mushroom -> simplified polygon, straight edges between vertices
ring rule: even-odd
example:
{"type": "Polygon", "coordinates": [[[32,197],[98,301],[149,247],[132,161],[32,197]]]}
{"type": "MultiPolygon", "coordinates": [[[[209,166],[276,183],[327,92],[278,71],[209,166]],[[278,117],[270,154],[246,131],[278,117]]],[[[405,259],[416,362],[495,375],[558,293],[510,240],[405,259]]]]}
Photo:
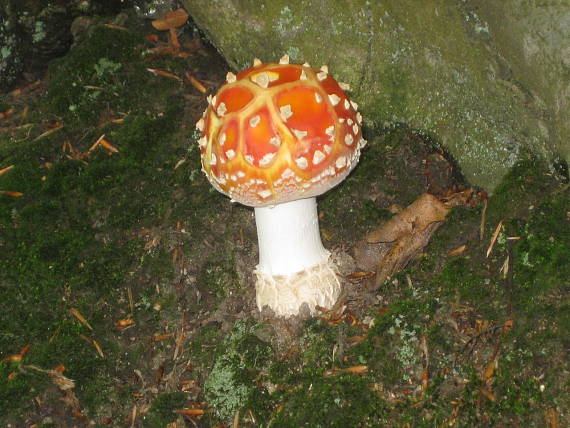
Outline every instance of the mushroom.
{"type": "Polygon", "coordinates": [[[170,42],[174,49],[176,50],[180,49],[180,44],[177,37],[176,31],[175,29],[185,24],[188,19],[189,15],[183,8],[176,9],[178,10],[168,12],[163,19],[158,19],[150,22],[155,29],[162,31],[169,30],[170,42]]]}
{"type": "Polygon", "coordinates": [[[254,208],[259,248],[259,263],[256,269],[256,302],[260,311],[265,305],[273,310],[276,316],[287,317],[299,314],[304,303],[313,315],[317,307],[331,308],[339,297],[341,289],[336,270],[330,259],[330,253],[323,247],[319,231],[316,198],[342,181],[356,165],[366,141],[362,138],[360,114],[355,103],[349,100],[339,83],[329,75],[327,66],[315,71],[307,64],[290,64],[286,55],[277,63],[262,64],[257,58],[253,66],[238,73],[228,73],[226,80],[215,96],[208,96],[208,107],[196,125],[201,134],[199,144],[203,171],[213,186],[232,200],[254,208]]]}

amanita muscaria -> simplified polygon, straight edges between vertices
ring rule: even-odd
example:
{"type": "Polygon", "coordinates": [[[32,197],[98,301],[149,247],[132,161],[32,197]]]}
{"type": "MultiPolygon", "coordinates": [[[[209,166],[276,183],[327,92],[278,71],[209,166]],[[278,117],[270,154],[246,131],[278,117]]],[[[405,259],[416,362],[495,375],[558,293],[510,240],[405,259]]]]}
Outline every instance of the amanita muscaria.
{"type": "Polygon", "coordinates": [[[316,198],[343,180],[358,162],[361,148],[367,143],[362,137],[361,126],[362,119],[355,103],[349,100],[339,83],[329,75],[326,65],[315,71],[307,64],[289,64],[289,58],[285,56],[277,63],[263,63],[256,59],[252,67],[237,73],[228,73],[226,82],[214,97],[208,96],[208,107],[196,125],[202,135],[199,141],[203,170],[214,187],[235,202],[254,207],[259,247],[259,263],[256,269],[256,299],[259,310],[268,305],[277,316],[287,317],[298,314],[303,303],[314,313],[316,306],[331,308],[339,296],[341,287],[329,253],[322,245],[319,233],[316,198]]]}

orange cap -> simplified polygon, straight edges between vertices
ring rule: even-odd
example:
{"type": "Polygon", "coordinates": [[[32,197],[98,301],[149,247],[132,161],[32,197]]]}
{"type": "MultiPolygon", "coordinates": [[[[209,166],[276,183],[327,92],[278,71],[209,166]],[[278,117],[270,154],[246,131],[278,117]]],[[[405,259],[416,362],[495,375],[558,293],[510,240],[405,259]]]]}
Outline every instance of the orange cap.
{"type": "Polygon", "coordinates": [[[308,65],[290,64],[286,55],[279,63],[262,64],[257,59],[253,66],[236,75],[228,72],[227,81],[214,97],[208,97],[208,107],[196,125],[202,135],[199,141],[203,170],[214,187],[234,200],[248,206],[263,207],[320,195],[342,181],[358,162],[360,150],[365,144],[361,130],[361,117],[354,102],[350,101],[337,81],[329,75],[326,65],[316,71],[308,65]]]}

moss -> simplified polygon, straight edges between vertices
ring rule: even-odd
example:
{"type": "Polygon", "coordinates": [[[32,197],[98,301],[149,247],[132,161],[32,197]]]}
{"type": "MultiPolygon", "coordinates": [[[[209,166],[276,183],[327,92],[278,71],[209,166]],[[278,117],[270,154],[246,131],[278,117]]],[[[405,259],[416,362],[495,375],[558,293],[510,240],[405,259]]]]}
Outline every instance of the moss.
{"type": "Polygon", "coordinates": [[[340,374],[330,377],[324,377],[320,374],[304,375],[296,388],[289,392],[284,392],[280,397],[282,406],[269,426],[276,427],[301,427],[305,426],[316,427],[369,427],[382,426],[385,415],[385,403],[368,387],[368,380],[351,374],[340,374]]]}
{"type": "Polygon", "coordinates": [[[267,415],[268,395],[265,388],[257,386],[254,380],[262,368],[266,366],[272,353],[271,347],[253,334],[255,326],[250,323],[238,321],[224,342],[223,351],[216,359],[213,367],[204,384],[205,396],[209,407],[213,409],[218,417],[222,419],[229,419],[239,410],[245,407],[253,411],[257,417],[265,419],[267,415]]]}
{"type": "Polygon", "coordinates": [[[240,286],[234,264],[233,253],[225,256],[220,259],[220,254],[216,254],[203,264],[198,280],[198,288],[204,293],[210,294],[219,302],[233,292],[237,292],[240,286]]]}
{"type": "Polygon", "coordinates": [[[178,392],[173,392],[171,393],[162,393],[155,398],[152,403],[149,410],[145,413],[142,426],[150,428],[159,427],[163,427],[175,420],[177,416],[173,411],[184,407],[186,403],[186,398],[184,393],[178,392]]]}

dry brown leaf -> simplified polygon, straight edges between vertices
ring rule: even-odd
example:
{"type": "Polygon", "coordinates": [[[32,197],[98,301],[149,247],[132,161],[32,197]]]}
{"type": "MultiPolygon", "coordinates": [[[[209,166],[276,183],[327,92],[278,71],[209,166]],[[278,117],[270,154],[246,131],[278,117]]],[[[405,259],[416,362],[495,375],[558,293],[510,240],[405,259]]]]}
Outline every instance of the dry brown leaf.
{"type": "Polygon", "coordinates": [[[16,112],[16,110],[12,108],[10,108],[2,112],[0,112],[0,120],[6,119],[11,116],[16,112]]]}
{"type": "Polygon", "coordinates": [[[432,223],[444,221],[449,209],[446,205],[441,202],[433,195],[425,193],[421,196],[404,210],[390,219],[384,224],[375,230],[369,233],[366,237],[367,243],[387,243],[392,242],[415,231],[422,231],[432,223]]]}
{"type": "Polygon", "coordinates": [[[186,162],[186,159],[183,158],[178,161],[174,167],[174,171],[175,170],[184,163],[186,162]]]}
{"type": "Polygon", "coordinates": [[[559,428],[559,420],[558,415],[555,409],[551,408],[550,408],[546,411],[545,415],[545,419],[546,423],[549,428],[559,428]]]}
{"type": "Polygon", "coordinates": [[[429,385],[430,373],[428,368],[425,368],[422,373],[421,380],[421,389],[422,393],[426,392],[427,389],[429,385]]]}
{"type": "Polygon", "coordinates": [[[121,26],[113,24],[107,23],[103,25],[104,26],[111,29],[114,29],[122,31],[128,31],[128,28],[121,26]]]}
{"type": "Polygon", "coordinates": [[[7,196],[14,197],[20,197],[24,195],[22,192],[14,191],[6,191],[0,190],[0,194],[3,194],[7,196]]]}
{"type": "Polygon", "coordinates": [[[498,360],[494,359],[487,363],[487,364],[483,374],[482,379],[485,384],[489,384],[494,374],[497,365],[497,361],[498,360]]]}
{"type": "Polygon", "coordinates": [[[362,334],[364,335],[361,335],[349,337],[346,340],[347,343],[355,344],[360,343],[366,339],[368,335],[366,334],[362,334]]]}
{"type": "Polygon", "coordinates": [[[157,69],[151,68],[147,68],[147,72],[148,71],[155,75],[169,78],[182,82],[182,79],[174,74],[169,72],[157,69]]]}
{"type": "Polygon", "coordinates": [[[102,146],[110,152],[113,153],[118,153],[119,151],[117,148],[112,145],[105,139],[101,139],[98,144],[102,146]]]}
{"type": "Polygon", "coordinates": [[[94,150],[104,138],[105,136],[105,134],[102,134],[88,150],[88,152],[90,152],[94,150]]]}
{"type": "Polygon", "coordinates": [[[452,194],[445,203],[433,195],[425,193],[405,209],[366,236],[353,250],[355,258],[359,267],[365,270],[376,270],[376,277],[372,288],[377,289],[391,275],[407,265],[427,244],[432,234],[443,221],[453,205],[465,198],[461,197],[453,198],[452,194]]]}
{"type": "Polygon", "coordinates": [[[325,371],[323,374],[325,376],[331,376],[342,372],[355,374],[360,375],[364,374],[368,372],[368,367],[364,365],[357,365],[359,366],[354,366],[346,368],[341,369],[337,368],[333,368],[325,371]]]}
{"type": "Polygon", "coordinates": [[[66,377],[60,372],[56,370],[48,370],[47,373],[49,374],[52,381],[57,387],[63,391],[66,391],[75,388],[75,381],[66,377]]]}
{"type": "Polygon", "coordinates": [[[69,311],[80,323],[88,328],[93,331],[93,329],[89,323],[85,318],[78,310],[74,308],[70,308],[69,311]]]}
{"type": "Polygon", "coordinates": [[[186,76],[186,77],[194,88],[198,90],[201,94],[206,94],[207,90],[205,86],[196,78],[189,73],[187,71],[186,76]]]}
{"type": "Polygon", "coordinates": [[[191,408],[187,409],[184,409],[174,410],[175,413],[186,416],[200,416],[205,414],[205,410],[204,409],[196,408],[191,408]]]}
{"type": "Polygon", "coordinates": [[[453,249],[447,253],[447,255],[452,257],[455,256],[462,254],[467,249],[467,245],[463,244],[453,249]]]}
{"type": "Polygon", "coordinates": [[[154,342],[158,342],[172,338],[174,335],[173,333],[169,333],[167,334],[158,334],[153,336],[152,341],[154,342]]]}
{"type": "Polygon", "coordinates": [[[32,140],[34,142],[46,137],[59,130],[62,128],[63,128],[63,124],[56,124],[53,128],[49,129],[32,140]]]}
{"type": "Polygon", "coordinates": [[[508,333],[513,327],[514,325],[514,321],[513,319],[509,319],[507,320],[506,320],[501,331],[502,334],[508,333]]]}
{"type": "Polygon", "coordinates": [[[492,392],[488,389],[484,387],[480,387],[479,390],[479,392],[489,400],[493,402],[496,402],[496,398],[493,392],[492,392]]]}
{"type": "Polygon", "coordinates": [[[352,280],[360,280],[360,279],[372,277],[375,273],[376,272],[370,271],[359,271],[350,274],[346,276],[347,279],[352,280]]]}
{"type": "Polygon", "coordinates": [[[14,168],[14,165],[10,165],[10,166],[0,169],[0,175],[2,175],[14,168]]]}
{"type": "Polygon", "coordinates": [[[182,8],[176,9],[178,10],[168,12],[163,19],[158,19],[150,22],[155,29],[161,31],[167,30],[181,26],[187,21],[189,16],[187,12],[182,8]]]}
{"type": "Polygon", "coordinates": [[[486,252],[486,257],[488,258],[492,251],[500,232],[502,227],[503,220],[501,220],[497,225],[492,237],[488,248],[486,252]]]}
{"type": "Polygon", "coordinates": [[[18,354],[11,355],[4,358],[0,360],[0,362],[1,362],[5,361],[18,363],[22,361],[23,358],[28,352],[31,348],[32,347],[28,344],[22,348],[18,354]]]}
{"type": "Polygon", "coordinates": [[[124,329],[128,327],[132,326],[136,323],[131,319],[127,319],[129,318],[125,319],[121,319],[115,322],[115,326],[119,328],[124,329]]]}

